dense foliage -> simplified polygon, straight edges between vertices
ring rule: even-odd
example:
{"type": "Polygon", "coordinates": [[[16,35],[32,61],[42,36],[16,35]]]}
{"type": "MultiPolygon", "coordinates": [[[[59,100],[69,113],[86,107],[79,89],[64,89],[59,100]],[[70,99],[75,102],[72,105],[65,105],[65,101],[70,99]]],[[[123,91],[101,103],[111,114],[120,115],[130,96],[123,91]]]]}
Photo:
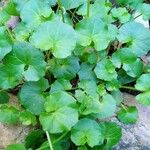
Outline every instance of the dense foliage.
{"type": "Polygon", "coordinates": [[[126,124],[135,123],[138,118],[138,109],[134,106],[129,106],[125,105],[122,97],[122,91],[135,92],[137,101],[144,105],[150,105],[150,60],[147,55],[150,49],[150,30],[139,23],[135,22],[136,17],[142,16],[146,20],[150,19],[150,5],[142,0],[117,0],[117,4],[113,4],[107,0],[9,0],[0,11],[0,122],[7,124],[15,124],[19,123],[26,126],[30,125],[35,127],[27,137],[24,143],[9,145],[5,150],[24,150],[28,149],[45,150],[75,150],[107,150],[112,148],[118,143],[122,136],[121,127],[115,122],[111,121],[111,117],[115,117],[121,122],[126,124]],[[9,93],[14,93],[18,95],[20,107],[9,104],[9,93]],[[8,21],[14,16],[19,18],[15,26],[8,26],[8,21]],[[146,62],[142,60],[144,55],[146,62]]]}

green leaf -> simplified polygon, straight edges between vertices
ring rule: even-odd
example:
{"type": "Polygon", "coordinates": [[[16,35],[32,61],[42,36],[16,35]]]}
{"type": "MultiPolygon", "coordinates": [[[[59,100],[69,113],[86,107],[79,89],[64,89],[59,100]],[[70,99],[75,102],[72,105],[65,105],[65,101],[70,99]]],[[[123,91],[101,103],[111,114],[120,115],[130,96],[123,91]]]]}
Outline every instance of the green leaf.
{"type": "Polygon", "coordinates": [[[86,146],[81,146],[76,149],[78,150],[88,150],[86,146]]]}
{"type": "Polygon", "coordinates": [[[18,120],[19,115],[19,111],[15,108],[11,106],[3,105],[1,105],[0,108],[0,122],[4,123],[5,124],[16,124],[18,120]]]}
{"type": "Polygon", "coordinates": [[[122,136],[122,131],[120,127],[114,122],[105,122],[103,123],[102,124],[101,122],[100,127],[103,132],[102,133],[103,138],[106,140],[106,148],[109,149],[116,145],[120,140],[122,136]]]}
{"type": "Polygon", "coordinates": [[[100,143],[102,143],[103,139],[101,133],[101,131],[97,122],[93,120],[85,118],[83,119],[82,119],[72,128],[71,135],[71,139],[73,142],[74,143],[78,146],[85,145],[86,143],[91,147],[92,147],[99,144],[100,143]]]}
{"type": "Polygon", "coordinates": [[[26,149],[23,144],[11,144],[10,146],[9,144],[5,150],[26,150],[26,149]]]}
{"type": "Polygon", "coordinates": [[[56,111],[61,108],[66,106],[70,107],[75,105],[76,101],[72,96],[67,93],[63,91],[56,91],[58,92],[54,92],[50,94],[51,95],[47,97],[47,99],[45,103],[45,108],[46,112],[52,112],[56,111]]]}
{"type": "Polygon", "coordinates": [[[97,118],[102,119],[107,118],[113,116],[116,110],[116,102],[114,98],[110,95],[109,94],[105,94],[101,99],[99,99],[100,102],[99,107],[99,111],[100,109],[99,113],[98,113],[95,115],[93,115],[97,118]]]}
{"type": "Polygon", "coordinates": [[[129,76],[134,77],[132,78],[138,77],[142,74],[144,66],[143,62],[139,59],[138,58],[135,62],[128,64],[123,64],[123,68],[129,76]]]}
{"type": "Polygon", "coordinates": [[[48,0],[49,4],[52,6],[54,6],[56,4],[56,0],[48,0]]]}
{"type": "Polygon", "coordinates": [[[129,48],[138,56],[142,56],[148,53],[150,45],[150,33],[149,29],[145,28],[142,24],[134,22],[130,22],[125,24],[120,28],[119,32],[118,39],[121,43],[126,43],[129,48]]]}
{"type": "Polygon", "coordinates": [[[114,20],[118,20],[122,23],[125,23],[130,21],[131,19],[131,15],[129,14],[127,9],[125,8],[120,7],[118,8],[114,8],[111,10],[112,18],[113,16],[114,20]]]}
{"type": "Polygon", "coordinates": [[[72,128],[71,127],[75,125],[78,120],[78,112],[74,109],[70,107],[65,106],[65,107],[60,108],[54,112],[50,113],[42,113],[40,116],[40,121],[42,125],[44,130],[47,131],[49,131],[51,133],[62,133],[64,131],[68,131],[72,128]]]}
{"type": "Polygon", "coordinates": [[[81,22],[76,25],[77,39],[79,44],[83,46],[88,46],[92,44],[93,41],[94,45],[94,48],[98,51],[99,51],[103,50],[107,48],[110,42],[114,40],[117,34],[117,29],[114,25],[110,24],[106,25],[101,19],[97,17],[92,17],[94,18],[85,19],[81,21],[81,22]]]}
{"type": "Polygon", "coordinates": [[[13,88],[14,87],[21,81],[22,77],[22,68],[20,68],[10,64],[11,65],[1,65],[0,63],[0,88],[5,89],[13,88]]]}
{"type": "Polygon", "coordinates": [[[10,98],[7,92],[3,91],[0,90],[0,104],[8,103],[9,102],[9,98],[10,98]]]}
{"type": "Polygon", "coordinates": [[[135,9],[137,8],[142,4],[143,0],[133,0],[135,1],[131,0],[116,0],[118,4],[123,5],[128,5],[135,9]]]}
{"type": "MultiPolygon", "coordinates": [[[[150,106],[150,91],[149,91],[142,93],[136,96],[136,100],[141,104],[148,106],[150,106]]],[[[147,83],[148,83],[148,82],[147,81],[147,83]]]]}
{"type": "Polygon", "coordinates": [[[23,8],[25,5],[29,0],[20,0],[22,1],[18,0],[12,0],[15,5],[16,5],[16,9],[20,12],[23,8]]]}
{"type": "Polygon", "coordinates": [[[10,0],[10,2],[9,0],[7,4],[4,8],[4,9],[9,15],[14,16],[18,16],[19,14],[17,10],[16,11],[16,6],[13,2],[12,0],[10,0]]]}
{"type": "Polygon", "coordinates": [[[70,82],[67,80],[63,79],[59,79],[55,81],[51,86],[51,90],[50,91],[51,93],[56,91],[65,90],[71,90],[72,86],[70,82]]]}
{"type": "Polygon", "coordinates": [[[76,45],[76,40],[75,33],[72,27],[66,24],[61,22],[62,21],[48,21],[39,26],[35,32],[33,34],[30,40],[32,44],[44,51],[51,49],[52,52],[55,57],[60,58],[65,58],[71,55],[72,52],[76,45]]]}
{"type": "MultiPolygon", "coordinates": [[[[0,8],[0,26],[4,26],[5,24],[11,17],[4,9],[0,8]]],[[[0,30],[1,30],[1,29],[0,28],[0,30]]]]}
{"type": "Polygon", "coordinates": [[[16,68],[17,69],[21,71],[27,81],[37,81],[45,75],[46,66],[46,62],[44,61],[44,57],[42,53],[37,49],[30,45],[29,43],[25,42],[19,42],[13,45],[13,51],[5,57],[4,64],[10,65],[14,65],[16,68]]]}
{"type": "Polygon", "coordinates": [[[95,74],[96,74],[97,78],[107,81],[111,81],[112,80],[117,79],[117,74],[115,70],[115,67],[111,61],[112,60],[106,59],[102,59],[102,60],[98,62],[94,70],[95,74]]]}
{"type": "Polygon", "coordinates": [[[106,89],[109,91],[117,90],[117,89],[121,88],[121,84],[120,81],[116,80],[112,80],[112,81],[106,83],[106,89]]]}
{"type": "Polygon", "coordinates": [[[131,77],[127,75],[125,71],[122,69],[118,71],[118,79],[121,84],[122,85],[123,85],[134,82],[136,79],[131,77]]]}
{"type": "Polygon", "coordinates": [[[50,16],[52,12],[52,10],[47,0],[42,0],[44,1],[38,0],[28,0],[30,1],[26,2],[21,11],[20,16],[22,20],[28,27],[33,28],[37,27],[39,25],[43,22],[47,20],[50,16]]]}
{"type": "Polygon", "coordinates": [[[61,0],[61,3],[63,7],[67,10],[72,9],[78,7],[84,3],[86,1],[84,0],[61,0]]]}
{"type": "MultiPolygon", "coordinates": [[[[91,18],[95,16],[97,16],[106,21],[111,22],[111,16],[108,16],[108,13],[111,8],[105,1],[106,0],[95,0],[94,4],[90,4],[90,10],[89,17],[91,17],[91,18]]],[[[80,6],[77,12],[78,15],[81,15],[86,16],[87,12],[87,3],[85,3],[81,6],[80,6]]]]}
{"type": "Polygon", "coordinates": [[[79,113],[85,115],[93,114],[93,113],[95,114],[100,112],[100,103],[98,97],[92,97],[88,95],[86,95],[83,91],[79,90],[77,92],[76,90],[76,95],[77,99],[79,102],[80,103],[79,108],[79,113]]]}
{"type": "Polygon", "coordinates": [[[116,101],[117,105],[119,105],[123,100],[123,95],[121,91],[119,90],[115,91],[112,91],[111,94],[116,101]]]}
{"type": "Polygon", "coordinates": [[[29,133],[25,139],[25,146],[28,150],[30,148],[34,149],[39,148],[44,141],[44,138],[45,132],[39,129],[35,130],[34,130],[29,133]]]}
{"type": "Polygon", "coordinates": [[[20,113],[19,119],[22,124],[26,126],[32,125],[35,126],[37,122],[36,119],[36,117],[31,113],[27,111],[24,111],[20,113]]]}
{"type": "Polygon", "coordinates": [[[78,85],[79,87],[79,88],[83,89],[86,93],[92,97],[95,97],[93,98],[97,97],[97,88],[96,81],[92,80],[81,80],[78,85]]]}
{"type": "Polygon", "coordinates": [[[73,125],[74,126],[77,123],[78,119],[78,114],[77,110],[72,107],[75,107],[76,103],[75,99],[70,95],[65,92],[61,91],[57,92],[56,92],[49,94],[51,95],[47,97],[47,101],[45,103],[45,108],[46,112],[41,114],[40,117],[40,121],[45,131],[49,131],[51,133],[61,133],[64,131],[69,131],[73,125]]]}
{"type": "Polygon", "coordinates": [[[43,79],[40,80],[36,82],[27,82],[23,85],[19,95],[20,101],[21,103],[26,109],[27,110],[32,113],[36,115],[38,115],[42,112],[44,111],[44,104],[45,100],[44,91],[49,87],[48,82],[47,80],[43,79]]]}
{"type": "Polygon", "coordinates": [[[5,27],[1,26],[3,27],[0,27],[0,62],[5,56],[5,55],[9,53],[12,49],[12,42],[9,37],[5,27]]]}
{"type": "Polygon", "coordinates": [[[78,73],[80,81],[81,80],[96,80],[96,77],[93,71],[93,65],[92,65],[88,63],[83,63],[82,62],[81,67],[78,73]]]}
{"type": "Polygon", "coordinates": [[[126,64],[130,63],[134,63],[136,61],[137,57],[130,48],[123,48],[118,50],[114,53],[113,53],[112,57],[112,61],[115,66],[119,68],[120,68],[122,63],[126,63],[126,64]]]}
{"type": "Polygon", "coordinates": [[[31,29],[26,27],[24,23],[20,23],[14,28],[13,32],[15,35],[16,40],[21,42],[26,41],[27,41],[32,31],[31,29]]]}
{"type": "Polygon", "coordinates": [[[70,80],[71,79],[75,77],[76,77],[76,75],[80,68],[79,63],[79,59],[76,57],[72,56],[70,57],[69,57],[65,59],[55,59],[55,58],[49,61],[50,69],[50,70],[54,76],[55,78],[60,79],[62,78],[70,80]]]}
{"type": "Polygon", "coordinates": [[[137,81],[135,87],[137,90],[144,91],[150,91],[150,84],[147,83],[150,83],[150,74],[142,74],[137,81]]]}
{"type": "Polygon", "coordinates": [[[142,13],[144,20],[150,20],[150,4],[143,3],[141,9],[140,8],[140,13],[142,13]]]}
{"type": "Polygon", "coordinates": [[[118,119],[122,122],[126,124],[131,124],[136,122],[138,118],[138,111],[136,107],[134,106],[127,107],[123,106],[126,108],[121,108],[121,109],[118,113],[118,119]]]}

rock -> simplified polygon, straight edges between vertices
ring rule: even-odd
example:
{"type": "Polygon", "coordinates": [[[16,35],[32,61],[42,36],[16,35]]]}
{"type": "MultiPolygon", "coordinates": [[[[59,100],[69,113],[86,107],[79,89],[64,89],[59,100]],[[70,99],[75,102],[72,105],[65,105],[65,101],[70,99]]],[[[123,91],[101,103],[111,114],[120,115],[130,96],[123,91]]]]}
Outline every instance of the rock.
{"type": "MultiPolygon", "coordinates": [[[[5,125],[1,123],[0,124],[0,150],[4,150],[5,147],[7,147],[7,145],[14,143],[19,143],[23,141],[24,141],[25,138],[27,134],[31,131],[31,127],[24,126],[20,125],[5,125]]],[[[9,103],[13,106],[18,107],[16,108],[21,109],[17,99],[16,96],[10,95],[10,101],[9,103]]]]}
{"type": "Polygon", "coordinates": [[[10,126],[4,125],[0,123],[0,150],[2,150],[8,145],[14,143],[19,143],[23,141],[24,141],[25,138],[28,133],[29,133],[30,129],[29,127],[19,126],[21,125],[15,126],[10,126]]]}
{"type": "Polygon", "coordinates": [[[14,29],[17,25],[19,22],[19,17],[17,16],[11,16],[10,20],[6,23],[6,26],[11,29],[14,29]]]}
{"type": "Polygon", "coordinates": [[[112,120],[115,121],[122,127],[122,130],[123,134],[122,139],[118,145],[113,149],[116,150],[150,150],[150,121],[149,117],[150,111],[150,107],[143,106],[137,103],[134,96],[125,93],[124,96],[124,101],[126,105],[135,106],[137,106],[139,113],[139,118],[137,123],[135,124],[125,125],[121,123],[115,119],[112,120]]]}

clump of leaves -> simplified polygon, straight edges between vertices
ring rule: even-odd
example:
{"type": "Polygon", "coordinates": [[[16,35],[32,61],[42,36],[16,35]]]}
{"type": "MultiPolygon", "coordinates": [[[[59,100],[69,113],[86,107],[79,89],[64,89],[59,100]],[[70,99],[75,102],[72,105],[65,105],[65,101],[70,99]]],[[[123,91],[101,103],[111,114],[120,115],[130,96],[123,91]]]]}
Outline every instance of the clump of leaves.
{"type": "Polygon", "coordinates": [[[8,0],[8,2],[4,7],[0,9],[0,122],[7,124],[12,124],[33,125],[35,130],[28,135],[24,143],[9,145],[5,150],[23,150],[27,149],[46,150],[67,150],[72,149],[83,150],[110,149],[118,143],[122,135],[121,128],[116,122],[107,121],[108,118],[115,117],[121,122],[127,124],[136,122],[138,118],[138,109],[134,106],[125,106],[122,96],[122,91],[136,91],[137,97],[137,102],[149,106],[150,104],[150,76],[149,61],[146,65],[141,59],[148,54],[150,49],[150,30],[134,20],[139,16],[142,16],[144,20],[150,19],[150,5],[141,0],[117,0],[117,7],[108,0],[8,0]],[[9,93],[14,92],[17,93],[21,109],[16,108],[9,104],[9,93]],[[15,27],[10,29],[7,25],[7,21],[14,15],[20,18],[15,27]],[[136,16],[137,12],[141,14],[136,16]]]}

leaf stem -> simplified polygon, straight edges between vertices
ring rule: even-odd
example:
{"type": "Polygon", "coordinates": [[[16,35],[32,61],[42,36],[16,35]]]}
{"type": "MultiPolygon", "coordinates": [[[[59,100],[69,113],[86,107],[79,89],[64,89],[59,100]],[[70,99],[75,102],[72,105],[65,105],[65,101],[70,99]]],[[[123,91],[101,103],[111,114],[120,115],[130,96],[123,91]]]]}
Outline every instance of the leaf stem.
{"type": "Polygon", "coordinates": [[[54,144],[62,140],[68,133],[68,131],[63,134],[57,139],[52,143],[54,144]]]}
{"type": "MultiPolygon", "coordinates": [[[[68,131],[63,134],[57,139],[52,143],[54,144],[58,142],[64,138],[69,132],[68,131]]],[[[49,147],[50,146],[46,145],[42,147],[35,150],[42,150],[49,147]]],[[[48,135],[49,135],[49,134],[48,133],[48,135]]],[[[52,150],[52,149],[51,148],[51,150],[52,150]]]]}
{"type": "Polygon", "coordinates": [[[47,130],[46,133],[47,139],[49,144],[50,150],[54,150],[53,147],[50,137],[49,133],[48,132],[47,130]]]}
{"type": "Polygon", "coordinates": [[[143,15],[141,14],[137,15],[135,18],[134,16],[134,20],[143,15]]]}
{"type": "Polygon", "coordinates": [[[62,17],[62,21],[65,22],[64,16],[64,12],[61,2],[61,0],[57,0],[58,6],[60,9],[62,17]]]}
{"type": "Polygon", "coordinates": [[[126,106],[121,103],[121,107],[127,112],[127,110],[126,106]]]}
{"type": "Polygon", "coordinates": [[[87,19],[90,15],[90,0],[87,0],[87,19]]]}
{"type": "Polygon", "coordinates": [[[14,43],[16,41],[12,34],[10,30],[7,26],[5,26],[10,38],[11,38],[12,42],[14,43]]]}
{"type": "Polygon", "coordinates": [[[121,86],[122,89],[126,89],[136,91],[140,91],[136,89],[136,88],[128,86],[121,86]]]}

